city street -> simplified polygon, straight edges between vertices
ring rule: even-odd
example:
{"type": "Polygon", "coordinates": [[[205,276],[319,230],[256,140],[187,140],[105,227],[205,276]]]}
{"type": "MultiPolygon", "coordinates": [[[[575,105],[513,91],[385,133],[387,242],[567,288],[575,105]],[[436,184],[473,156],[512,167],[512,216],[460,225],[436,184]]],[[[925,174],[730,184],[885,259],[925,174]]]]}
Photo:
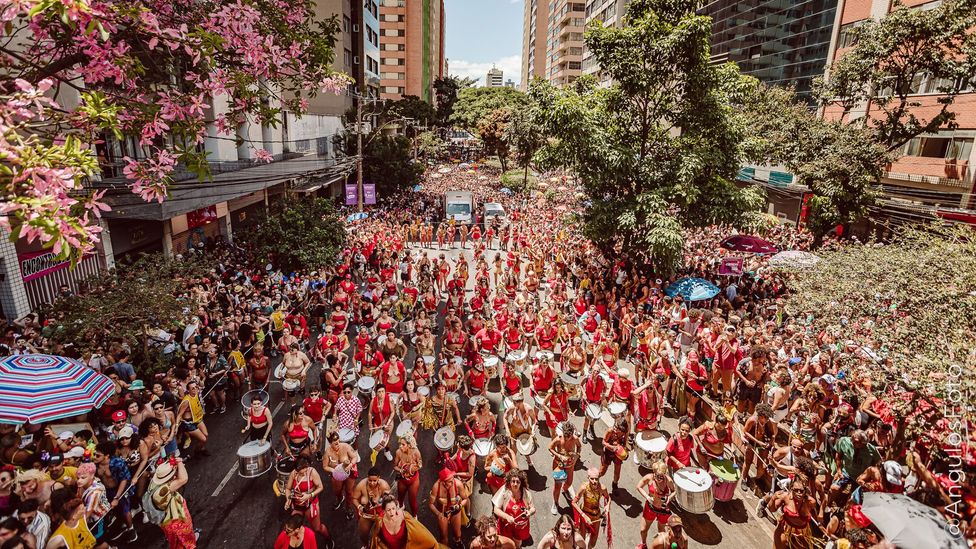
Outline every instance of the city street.
{"type": "MultiPolygon", "coordinates": [[[[236,452],[244,436],[239,433],[243,425],[239,405],[233,405],[224,415],[208,416],[206,420],[212,437],[209,446],[212,456],[189,461],[190,482],[185,489],[195,527],[202,529],[200,540],[203,547],[233,546],[260,549],[271,547],[287,515],[283,508],[284,499],[275,495],[273,488],[274,470],[254,479],[246,479],[238,476],[236,452]]],[[[764,520],[757,520],[753,513],[757,499],[750,496],[746,500],[739,489],[735,499],[727,503],[717,502],[714,511],[704,515],[692,515],[680,511],[692,547],[764,547],[770,544],[771,524],[764,520]]],[[[640,476],[647,473],[628,460],[623,467],[619,493],[613,497],[611,516],[614,546],[630,548],[638,545],[641,505],[635,488],[640,476]]],[[[531,521],[532,539],[537,542],[555,522],[550,510],[552,499],[551,461],[545,449],[550,439],[544,423],[539,430],[539,448],[533,457],[534,467],[527,472],[537,512],[531,521]]],[[[335,501],[328,480],[321,501],[324,520],[337,542],[337,548],[360,548],[355,522],[346,520],[341,512],[332,511],[335,501]]],[[[420,503],[420,520],[436,534],[435,522],[427,507],[428,496],[437,472],[432,464],[435,453],[431,432],[420,431],[418,441],[426,464],[421,474],[420,503]]],[[[275,433],[276,438],[287,413],[280,384],[272,384],[270,408],[274,411],[275,433]]],[[[476,482],[472,505],[473,519],[491,513],[490,495],[480,482],[476,482]]],[[[576,486],[586,479],[583,470],[587,465],[599,465],[599,441],[585,444],[582,459],[576,474],[576,486]]],[[[387,481],[393,484],[392,465],[380,455],[377,462],[387,481]]],[[[501,404],[497,382],[489,385],[492,408],[497,413],[501,404]]],[[[357,445],[365,465],[369,463],[369,452],[366,437],[360,436],[357,445]]],[[[677,423],[673,413],[664,420],[663,429],[667,434],[673,433],[677,423]]],[[[596,428],[599,437],[606,431],[609,416],[605,415],[603,424],[596,428]]],[[[581,429],[583,419],[578,410],[573,422],[581,429]]],[[[318,380],[318,366],[309,373],[309,380],[318,380]]],[[[462,417],[470,410],[466,401],[461,403],[462,417]]],[[[609,488],[612,475],[608,471],[603,484],[609,488]]],[[[606,547],[605,531],[601,531],[600,547],[606,547]]],[[[457,257],[458,249],[447,253],[452,260],[457,257]]],[[[404,364],[412,364],[412,352],[404,364]]]]}

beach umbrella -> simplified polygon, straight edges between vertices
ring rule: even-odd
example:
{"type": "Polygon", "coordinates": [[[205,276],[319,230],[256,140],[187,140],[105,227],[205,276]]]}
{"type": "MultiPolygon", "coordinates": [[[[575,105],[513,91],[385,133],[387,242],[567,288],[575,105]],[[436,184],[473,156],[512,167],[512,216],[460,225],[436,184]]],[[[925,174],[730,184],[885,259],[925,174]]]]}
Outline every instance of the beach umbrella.
{"type": "Polygon", "coordinates": [[[513,194],[512,193],[511,189],[507,188],[503,188],[499,190],[502,194],[509,195],[509,196],[513,194]]]}
{"type": "Polygon", "coordinates": [[[861,509],[863,513],[884,536],[886,540],[900,548],[923,549],[965,549],[969,546],[961,534],[952,535],[946,520],[936,509],[901,494],[877,492],[868,492],[864,494],[861,509]]]}
{"type": "Polygon", "coordinates": [[[346,222],[354,222],[368,217],[368,213],[364,212],[358,212],[350,215],[346,218],[346,222]]]}
{"type": "Polygon", "coordinates": [[[468,163],[466,162],[459,164],[459,168],[464,169],[468,169],[472,166],[468,163]]]}
{"type": "Polygon", "coordinates": [[[413,192],[418,192],[422,191],[423,188],[422,185],[418,184],[413,187],[413,192]]]}
{"type": "Polygon", "coordinates": [[[775,267],[803,269],[812,267],[817,264],[820,260],[818,256],[810,252],[795,250],[788,250],[776,254],[769,258],[769,265],[775,267]]]}
{"type": "Polygon", "coordinates": [[[718,287],[705,279],[697,278],[682,278],[669,286],[665,291],[666,295],[672,297],[676,295],[680,295],[685,299],[689,301],[697,301],[710,299],[716,296],[720,291],[718,287]]]}
{"type": "Polygon", "coordinates": [[[765,240],[755,236],[747,235],[732,235],[723,240],[720,245],[724,248],[736,251],[754,253],[776,253],[778,250],[775,245],[765,240]]]}
{"type": "Polygon", "coordinates": [[[451,169],[450,168],[444,167],[445,168],[441,168],[437,171],[441,174],[445,174],[450,173],[451,169]]]}
{"type": "Polygon", "coordinates": [[[60,356],[36,354],[6,356],[0,360],[0,423],[17,424],[28,422],[35,424],[79,415],[101,406],[115,391],[115,385],[109,378],[95,371],[76,360],[60,356]]]}

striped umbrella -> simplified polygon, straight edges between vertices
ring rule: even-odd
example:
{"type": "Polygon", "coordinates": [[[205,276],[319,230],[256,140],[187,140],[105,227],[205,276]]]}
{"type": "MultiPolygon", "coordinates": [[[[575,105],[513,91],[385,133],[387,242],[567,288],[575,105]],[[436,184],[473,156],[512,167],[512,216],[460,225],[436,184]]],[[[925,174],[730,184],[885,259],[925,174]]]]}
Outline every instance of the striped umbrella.
{"type": "Polygon", "coordinates": [[[109,378],[89,368],[77,360],[52,355],[31,354],[10,356],[0,359],[0,423],[17,424],[27,422],[35,424],[83,414],[102,405],[114,392],[115,386],[109,378]]]}

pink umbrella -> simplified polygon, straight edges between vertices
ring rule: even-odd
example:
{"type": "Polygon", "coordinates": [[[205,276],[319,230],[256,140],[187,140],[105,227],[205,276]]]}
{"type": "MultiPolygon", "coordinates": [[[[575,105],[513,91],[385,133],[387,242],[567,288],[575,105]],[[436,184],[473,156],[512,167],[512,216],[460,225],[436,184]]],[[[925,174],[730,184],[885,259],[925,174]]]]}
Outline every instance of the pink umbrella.
{"type": "Polygon", "coordinates": [[[779,251],[775,245],[765,240],[755,236],[747,235],[734,235],[728,237],[721,242],[720,247],[736,251],[751,253],[771,254],[779,251]]]}

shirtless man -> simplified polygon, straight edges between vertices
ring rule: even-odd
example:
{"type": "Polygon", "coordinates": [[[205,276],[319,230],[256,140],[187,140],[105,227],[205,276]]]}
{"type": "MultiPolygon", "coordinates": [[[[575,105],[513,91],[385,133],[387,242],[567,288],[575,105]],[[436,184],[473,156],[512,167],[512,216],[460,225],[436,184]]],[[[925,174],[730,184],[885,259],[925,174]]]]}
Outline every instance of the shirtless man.
{"type": "MultiPolygon", "coordinates": [[[[510,397],[513,403],[513,406],[505,410],[502,419],[505,432],[513,441],[517,441],[522,435],[529,434],[534,440],[538,422],[537,412],[524,398],[523,392],[519,391],[510,397]]],[[[528,468],[532,466],[531,456],[526,456],[528,468]]]]}
{"type": "Polygon", "coordinates": [[[553,491],[553,504],[550,510],[553,515],[559,514],[558,506],[559,496],[561,492],[566,495],[568,501],[572,501],[573,476],[576,464],[581,453],[582,444],[577,436],[576,429],[570,421],[562,422],[556,432],[561,432],[561,434],[552,439],[548,447],[549,452],[553,457],[552,469],[554,482],[553,491]]]}
{"type": "Polygon", "coordinates": [[[505,536],[499,535],[497,525],[497,519],[493,516],[485,516],[480,518],[476,522],[475,527],[478,534],[472,541],[470,545],[470,549],[515,549],[519,546],[513,540],[505,536]]]}
{"type": "Polygon", "coordinates": [[[297,380],[300,384],[293,390],[286,390],[286,405],[291,398],[304,392],[306,377],[311,362],[307,355],[301,351],[297,342],[293,342],[283,357],[282,362],[285,367],[285,380],[297,380]]]}
{"type": "Polygon", "coordinates": [[[390,486],[386,480],[382,479],[378,468],[374,466],[369,469],[367,477],[359,481],[354,488],[352,498],[358,518],[358,530],[361,541],[364,545],[368,545],[371,530],[374,523],[380,518],[382,509],[380,502],[382,496],[390,491],[390,486]]]}
{"type": "Polygon", "coordinates": [[[361,457],[349,444],[339,441],[339,436],[337,432],[333,432],[327,437],[328,445],[322,459],[322,466],[324,471],[332,480],[332,485],[337,501],[335,508],[337,510],[346,504],[346,516],[351,519],[353,515],[353,488],[358,477],[358,463],[361,457]],[[335,471],[338,467],[342,470],[338,475],[341,479],[343,472],[349,475],[343,480],[337,480],[335,471]]]}

